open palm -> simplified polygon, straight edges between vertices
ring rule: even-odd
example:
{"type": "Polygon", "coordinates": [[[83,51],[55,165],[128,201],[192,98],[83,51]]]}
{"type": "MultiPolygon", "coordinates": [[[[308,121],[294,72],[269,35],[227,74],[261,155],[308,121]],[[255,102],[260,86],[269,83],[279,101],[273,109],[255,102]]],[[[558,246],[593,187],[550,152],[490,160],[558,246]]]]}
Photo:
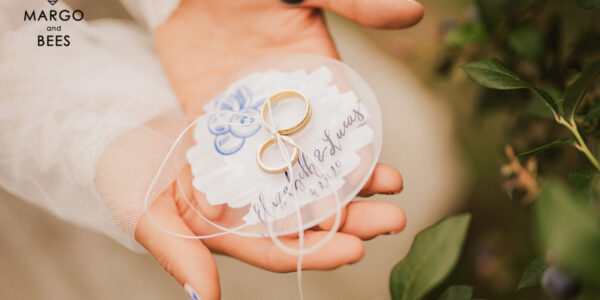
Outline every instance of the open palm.
{"type": "MultiPolygon", "coordinates": [[[[298,5],[288,5],[276,0],[182,0],[177,10],[155,32],[157,49],[173,87],[185,109],[189,110],[200,96],[227,74],[252,60],[273,55],[295,53],[311,53],[337,58],[337,52],[327,30],[319,8],[330,9],[363,25],[384,28],[396,28],[409,26],[419,21],[423,14],[423,9],[418,3],[408,0],[307,0],[298,5]]],[[[181,284],[189,284],[204,299],[218,299],[220,295],[219,277],[211,251],[222,253],[259,267],[276,272],[295,271],[297,257],[285,253],[275,246],[269,238],[249,238],[231,234],[203,240],[188,240],[171,236],[159,230],[143,215],[136,228],[135,237],[181,284]]],[[[345,206],[340,231],[321,249],[304,257],[303,269],[331,269],[360,260],[365,252],[362,240],[370,239],[380,234],[401,231],[405,225],[405,216],[401,209],[391,203],[356,201],[345,206]]],[[[150,209],[155,219],[165,227],[183,234],[204,235],[214,232],[214,228],[205,222],[192,211],[176,188],[171,187],[153,202],[150,209]]],[[[377,193],[391,194],[402,191],[402,178],[396,170],[384,164],[378,164],[360,195],[367,196],[377,193]]],[[[323,239],[334,222],[330,219],[313,228],[305,231],[305,248],[323,239]]],[[[208,206],[202,194],[195,192],[192,200],[208,218],[217,219],[222,209],[208,206]]],[[[187,166],[180,176],[180,184],[190,190],[191,175],[187,166]]],[[[298,248],[298,239],[294,235],[280,238],[289,247],[298,248]]]]}

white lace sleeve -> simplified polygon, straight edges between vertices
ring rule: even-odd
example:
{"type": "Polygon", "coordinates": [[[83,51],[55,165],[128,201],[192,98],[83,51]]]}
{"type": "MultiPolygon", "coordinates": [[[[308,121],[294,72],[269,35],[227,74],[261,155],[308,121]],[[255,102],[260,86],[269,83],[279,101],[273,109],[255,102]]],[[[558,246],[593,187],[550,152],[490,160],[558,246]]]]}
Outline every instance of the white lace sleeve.
{"type": "Polygon", "coordinates": [[[123,5],[127,8],[131,15],[139,21],[145,23],[149,29],[154,29],[166,20],[177,7],[179,4],[180,0],[120,0],[123,5]]]}
{"type": "MultiPolygon", "coordinates": [[[[24,10],[48,10],[51,6],[45,1],[0,1],[0,186],[23,199],[47,209],[61,218],[104,233],[133,249],[142,249],[133,238],[133,231],[143,211],[143,197],[149,183],[183,121],[183,113],[155,54],[150,35],[132,24],[119,21],[63,22],[61,33],[48,32],[47,27],[51,22],[23,21],[24,10]],[[37,46],[37,35],[61,34],[70,36],[68,47],[37,46]]],[[[59,1],[52,9],[68,9],[59,1]]],[[[161,182],[163,187],[170,182],[161,182]]]]}

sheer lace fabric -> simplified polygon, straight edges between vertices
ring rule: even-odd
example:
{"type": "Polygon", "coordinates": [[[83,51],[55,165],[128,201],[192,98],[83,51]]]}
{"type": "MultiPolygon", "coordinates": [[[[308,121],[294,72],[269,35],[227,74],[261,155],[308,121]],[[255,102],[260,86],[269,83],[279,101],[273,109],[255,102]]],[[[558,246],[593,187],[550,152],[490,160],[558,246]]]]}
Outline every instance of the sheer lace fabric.
{"type": "MultiPolygon", "coordinates": [[[[12,1],[7,0],[0,3],[0,186],[24,200],[44,208],[63,219],[106,234],[133,250],[142,249],[133,238],[134,229],[143,211],[143,196],[161,161],[184,122],[183,113],[154,51],[151,34],[140,26],[127,21],[103,20],[59,23],[63,31],[54,34],[68,34],[71,38],[69,47],[37,47],[37,35],[53,34],[45,29],[53,22],[23,22],[24,10],[70,9],[60,2],[51,7],[47,2],[38,0],[12,1]]],[[[179,1],[155,1],[127,0],[123,3],[152,29],[168,17],[179,1]]],[[[160,182],[160,186],[166,187],[170,182],[160,182]]]]}
{"type": "Polygon", "coordinates": [[[179,3],[179,0],[120,0],[121,3],[127,8],[131,15],[152,30],[165,21],[177,7],[179,3]]]}

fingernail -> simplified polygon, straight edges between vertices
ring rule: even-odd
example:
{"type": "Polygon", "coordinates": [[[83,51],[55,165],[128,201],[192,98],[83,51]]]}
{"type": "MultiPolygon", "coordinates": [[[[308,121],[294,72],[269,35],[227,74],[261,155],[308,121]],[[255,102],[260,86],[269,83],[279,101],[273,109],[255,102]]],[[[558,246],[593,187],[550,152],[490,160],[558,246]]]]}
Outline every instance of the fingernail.
{"type": "Polygon", "coordinates": [[[415,4],[417,4],[422,7],[422,4],[415,0],[409,0],[407,1],[415,4]]]}
{"type": "Polygon", "coordinates": [[[280,0],[283,2],[287,4],[291,4],[296,5],[294,4],[299,4],[305,0],[280,0]]]}
{"type": "Polygon", "coordinates": [[[196,292],[190,285],[186,283],[184,286],[184,289],[189,300],[201,300],[201,298],[196,292]]]}

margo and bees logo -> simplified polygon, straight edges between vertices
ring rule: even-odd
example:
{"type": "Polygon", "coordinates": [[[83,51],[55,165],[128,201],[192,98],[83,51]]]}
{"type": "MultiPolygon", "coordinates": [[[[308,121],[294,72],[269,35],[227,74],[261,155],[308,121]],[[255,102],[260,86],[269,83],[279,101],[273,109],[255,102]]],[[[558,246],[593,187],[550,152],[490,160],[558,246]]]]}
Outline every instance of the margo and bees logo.
{"type": "MultiPolygon", "coordinates": [[[[71,10],[63,9],[61,10],[49,9],[47,10],[25,10],[24,15],[24,21],[29,22],[52,22],[53,25],[47,26],[45,28],[48,33],[44,35],[37,35],[37,43],[38,47],[67,47],[71,45],[70,35],[63,33],[63,25],[68,22],[78,22],[83,20],[85,14],[80,10],[71,10]]],[[[53,6],[59,1],[57,0],[47,0],[50,5],[53,6]]]]}

